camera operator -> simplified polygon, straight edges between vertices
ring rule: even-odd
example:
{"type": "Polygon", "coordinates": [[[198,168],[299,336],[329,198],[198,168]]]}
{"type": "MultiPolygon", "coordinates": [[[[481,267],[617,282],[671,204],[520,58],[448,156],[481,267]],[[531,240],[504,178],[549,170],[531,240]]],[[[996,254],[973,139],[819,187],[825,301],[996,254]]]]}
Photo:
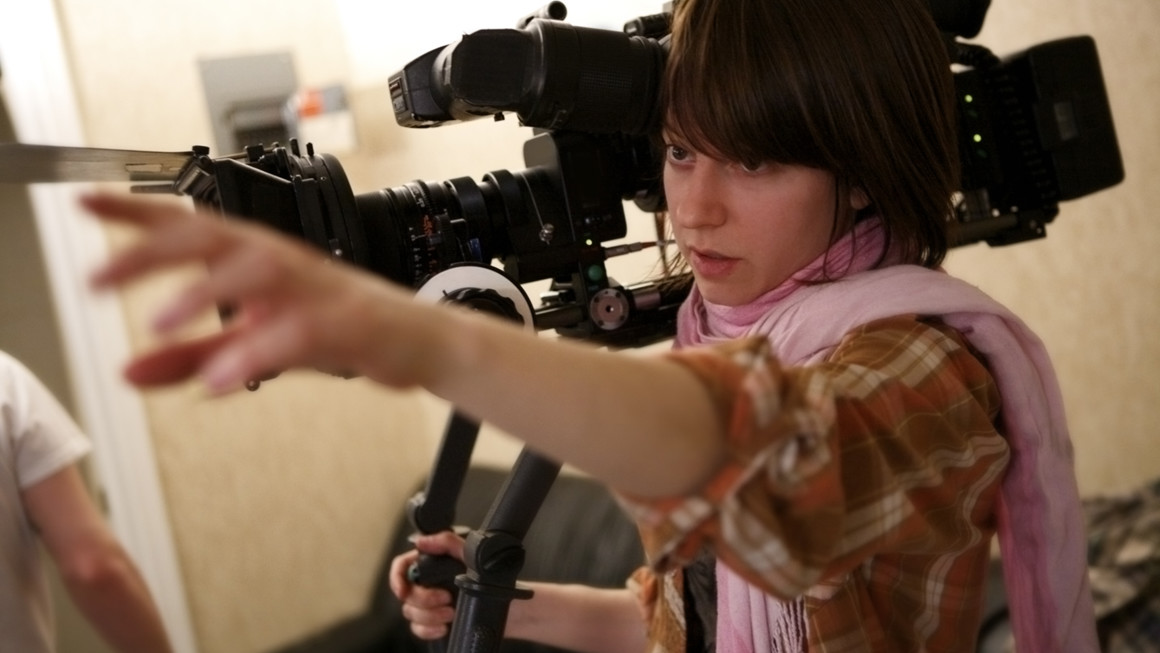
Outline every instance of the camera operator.
{"type": "MultiPolygon", "coordinates": [[[[191,213],[168,203],[107,195],[87,196],[84,206],[109,222],[136,226],[143,236],[94,275],[97,287],[117,288],[159,269],[202,260],[209,269],[156,315],[156,330],[170,334],[207,308],[231,306],[235,315],[220,334],[163,344],[130,362],[125,374],[144,388],[200,377],[213,393],[228,393],[268,373],[298,366],[359,374],[395,388],[421,386],[555,459],[572,464],[614,487],[641,528],[649,562],[623,591],[540,585],[531,600],[513,602],[506,634],[583,651],[974,651],[992,537],[1000,538],[1017,643],[1024,651],[1097,651],[1084,554],[1084,532],[1059,390],[1042,345],[1018,318],[976,289],[940,271],[958,168],[951,71],[944,44],[925,6],[916,0],[686,0],[676,9],[663,92],[666,194],[670,227],[696,283],[680,314],[675,352],[654,356],[613,353],[572,341],[551,341],[459,307],[416,303],[410,292],[259,226],[191,213]]],[[[438,638],[454,615],[447,591],[410,586],[401,572],[414,553],[396,561],[393,583],[416,635],[438,638]]],[[[422,551],[461,555],[461,543],[448,532],[418,540],[422,551]]]]}

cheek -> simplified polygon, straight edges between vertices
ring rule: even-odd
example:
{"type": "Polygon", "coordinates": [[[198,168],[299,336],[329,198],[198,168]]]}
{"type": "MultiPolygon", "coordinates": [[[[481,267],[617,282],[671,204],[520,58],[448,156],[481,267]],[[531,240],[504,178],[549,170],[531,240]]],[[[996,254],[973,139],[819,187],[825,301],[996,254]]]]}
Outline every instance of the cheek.
{"type": "Polygon", "coordinates": [[[674,205],[679,205],[682,195],[682,184],[677,181],[677,174],[671,170],[671,166],[667,165],[663,165],[662,182],[662,186],[664,193],[667,207],[671,210],[674,205]]]}
{"type": "Polygon", "coordinates": [[[746,207],[747,214],[762,218],[751,221],[748,236],[752,243],[775,253],[780,264],[795,269],[812,261],[829,247],[834,219],[833,202],[818,201],[816,197],[810,196],[789,197],[782,196],[777,198],[769,198],[764,202],[755,202],[746,207]]]}
{"type": "Polygon", "coordinates": [[[850,209],[845,205],[838,207],[833,184],[816,182],[809,186],[809,191],[803,193],[797,198],[796,213],[802,217],[798,230],[803,240],[814,245],[815,247],[828,245],[835,222],[838,218],[838,210],[846,211],[850,209]]]}

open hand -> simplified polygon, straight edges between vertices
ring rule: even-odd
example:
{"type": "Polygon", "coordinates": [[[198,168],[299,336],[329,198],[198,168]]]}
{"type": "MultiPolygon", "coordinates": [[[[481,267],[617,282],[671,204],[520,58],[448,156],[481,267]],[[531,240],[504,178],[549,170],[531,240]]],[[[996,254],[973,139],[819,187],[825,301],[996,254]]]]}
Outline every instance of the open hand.
{"type": "Polygon", "coordinates": [[[441,310],[414,302],[409,291],[331,258],[324,252],[259,225],[194,211],[171,202],[125,195],[96,194],[83,197],[83,206],[103,220],[138,227],[141,237],[95,272],[91,281],[98,288],[120,287],[157,271],[199,261],[207,264],[207,274],[188,284],[154,317],[153,328],[161,334],[171,334],[206,310],[228,305],[234,314],[219,334],[182,341],[168,341],[129,363],[126,377],[137,386],[163,385],[199,375],[215,394],[242,388],[246,382],[298,366],[350,374],[363,374],[397,388],[423,382],[422,336],[432,334],[431,325],[439,321],[441,310]]]}

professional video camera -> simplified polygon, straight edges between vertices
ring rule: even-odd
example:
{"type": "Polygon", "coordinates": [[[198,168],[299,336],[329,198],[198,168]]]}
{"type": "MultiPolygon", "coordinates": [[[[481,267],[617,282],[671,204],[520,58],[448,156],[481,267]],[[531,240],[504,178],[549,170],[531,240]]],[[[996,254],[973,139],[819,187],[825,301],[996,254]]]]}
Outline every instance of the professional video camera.
{"type": "Polygon", "coordinates": [[[1123,180],[1124,172],[1094,40],[1084,35],[1045,42],[1000,59],[983,46],[961,42],[957,37],[973,38],[979,31],[991,0],[929,0],[930,8],[947,41],[952,63],[962,68],[954,74],[960,123],[959,132],[962,181],[953,233],[955,246],[984,241],[994,247],[1046,236],[1045,227],[1058,213],[1058,204],[1113,186],[1123,180]]]}
{"type": "MultiPolygon", "coordinates": [[[[478,31],[414,59],[389,80],[395,120],[405,127],[424,128],[512,112],[536,133],[524,147],[525,171],[490,171],[478,182],[466,177],[437,182],[421,181],[356,195],[352,193],[337,158],[297,146],[249,147],[244,158],[212,159],[200,152],[174,186],[202,203],[275,226],[402,284],[417,285],[433,274],[459,263],[501,261],[505,274],[517,284],[551,278],[551,287],[535,314],[535,327],[618,346],[639,346],[671,335],[676,307],[687,292],[687,278],[621,287],[606,274],[607,258],[642,246],[605,247],[626,234],[625,200],[649,212],[665,208],[653,135],[659,120],[657,95],[665,58],[671,4],[661,13],[631,20],[621,32],[565,24],[565,5],[554,1],[513,28],[478,31]]],[[[956,217],[955,246],[981,241],[999,245],[1045,236],[1044,226],[1058,213],[1058,203],[1116,184],[1124,175],[1094,43],[1089,36],[1047,42],[1001,60],[982,47],[957,40],[977,34],[990,1],[931,0],[930,6],[958,69],[954,76],[959,99],[963,184],[956,217]]]]}
{"type": "Polygon", "coordinates": [[[459,263],[501,261],[505,275],[518,284],[551,278],[552,284],[535,316],[535,327],[621,346],[644,344],[671,336],[675,309],[687,291],[687,282],[670,293],[667,284],[648,282],[624,289],[607,277],[606,259],[656,243],[604,246],[626,236],[625,199],[651,211],[660,208],[659,156],[651,137],[658,123],[657,93],[664,62],[668,14],[633,20],[636,33],[578,27],[563,22],[565,6],[555,2],[519,21],[517,29],[481,30],[415,59],[389,80],[396,121],[406,127],[426,127],[515,111],[523,125],[538,129],[524,147],[525,171],[490,171],[479,181],[464,177],[442,181],[415,181],[396,187],[354,195],[337,158],[297,144],[248,147],[243,157],[212,159],[202,147],[173,186],[202,204],[268,224],[327,249],[339,257],[406,285],[416,286],[435,273],[459,263]]]}
{"type": "MultiPolygon", "coordinates": [[[[618,347],[643,345],[672,335],[677,307],[689,290],[688,275],[623,287],[607,275],[606,259],[659,243],[608,244],[626,236],[625,201],[631,200],[646,213],[664,210],[659,157],[653,138],[659,122],[658,91],[667,50],[671,3],[660,13],[630,20],[621,32],[568,25],[564,3],[552,2],[508,29],[480,30],[416,58],[389,79],[392,107],[398,124],[418,129],[513,112],[535,134],[524,146],[525,171],[490,171],[478,181],[465,177],[439,181],[418,181],[355,195],[337,158],[298,143],[251,145],[241,153],[212,159],[204,146],[163,161],[161,174],[142,174],[151,153],[129,152],[124,164],[132,180],[168,180],[161,190],[191,196],[197,204],[264,223],[322,247],[337,257],[405,285],[417,287],[433,275],[458,264],[500,262],[505,276],[516,284],[552,280],[534,313],[534,327],[618,347]]],[[[978,242],[1001,245],[1043,236],[1060,203],[1112,186],[1124,175],[1094,41],[1085,36],[1050,41],[1000,59],[982,46],[959,41],[977,35],[991,0],[929,0],[930,9],[945,37],[956,71],[963,176],[952,233],[954,246],[978,242]]],[[[93,156],[93,149],[71,148],[49,153],[0,145],[0,180],[28,180],[34,157],[56,157],[74,171],[93,156]]]]}

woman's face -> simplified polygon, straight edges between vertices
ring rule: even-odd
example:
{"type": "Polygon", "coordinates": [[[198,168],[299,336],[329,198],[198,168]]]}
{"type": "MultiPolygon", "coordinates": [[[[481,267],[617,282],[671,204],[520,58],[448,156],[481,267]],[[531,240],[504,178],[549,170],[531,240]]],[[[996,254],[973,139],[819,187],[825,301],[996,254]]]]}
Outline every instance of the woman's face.
{"type": "Polygon", "coordinates": [[[677,245],[690,265],[700,292],[711,303],[733,306],[746,304],[775,287],[822,254],[828,247],[835,215],[835,179],[832,173],[804,166],[767,163],[752,169],[735,162],[723,161],[667,140],[664,182],[670,220],[677,245]]]}

